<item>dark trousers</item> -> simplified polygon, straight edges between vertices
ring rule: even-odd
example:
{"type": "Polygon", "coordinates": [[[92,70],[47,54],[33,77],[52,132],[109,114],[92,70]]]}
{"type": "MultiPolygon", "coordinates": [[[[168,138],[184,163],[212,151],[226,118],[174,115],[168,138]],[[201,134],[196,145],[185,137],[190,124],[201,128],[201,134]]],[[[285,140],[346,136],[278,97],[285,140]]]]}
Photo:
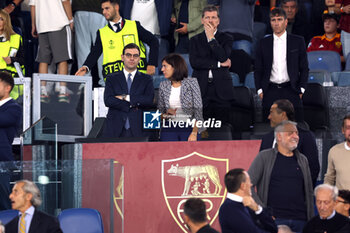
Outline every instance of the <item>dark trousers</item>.
{"type": "Polygon", "coordinates": [[[203,98],[203,116],[205,120],[209,119],[210,118],[214,118],[217,120],[221,120],[223,124],[224,123],[229,123],[230,121],[230,115],[231,101],[219,98],[216,92],[215,84],[213,82],[209,82],[207,87],[207,91],[204,97],[203,98]]]}
{"type": "Polygon", "coordinates": [[[287,99],[293,104],[295,112],[295,116],[296,120],[300,122],[304,120],[303,107],[302,102],[299,95],[291,86],[289,82],[279,85],[271,83],[270,83],[269,87],[267,91],[263,93],[262,108],[263,106],[263,119],[264,121],[268,121],[268,117],[270,110],[270,108],[274,101],[281,99],[287,99]]]}
{"type": "MultiPolygon", "coordinates": [[[[185,128],[175,127],[171,127],[169,128],[162,128],[160,134],[160,141],[188,141],[188,138],[192,131],[192,128],[189,127],[185,128]]],[[[201,140],[200,139],[200,135],[198,133],[197,137],[197,141],[201,140]]]]}

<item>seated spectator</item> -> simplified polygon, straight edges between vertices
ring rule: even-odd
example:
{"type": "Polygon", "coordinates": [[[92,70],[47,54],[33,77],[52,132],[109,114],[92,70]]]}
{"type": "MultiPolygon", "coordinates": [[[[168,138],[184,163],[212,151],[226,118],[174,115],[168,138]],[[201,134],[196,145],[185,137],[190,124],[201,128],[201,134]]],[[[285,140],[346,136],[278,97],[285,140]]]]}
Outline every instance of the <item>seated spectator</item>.
{"type": "Polygon", "coordinates": [[[191,233],[218,233],[215,229],[211,228],[207,220],[207,215],[205,203],[201,199],[197,198],[190,198],[185,202],[184,207],[184,221],[185,223],[188,227],[191,233]]]}
{"type": "Polygon", "coordinates": [[[339,194],[336,200],[336,204],[335,208],[336,212],[345,216],[349,218],[350,216],[350,190],[339,190],[339,194]]]}
{"type": "Polygon", "coordinates": [[[319,215],[314,217],[308,221],[303,230],[303,233],[341,233],[350,232],[350,220],[344,216],[340,214],[335,211],[336,200],[338,195],[338,189],[334,186],[326,184],[321,184],[315,188],[314,193],[316,200],[316,204],[319,215]]]}
{"type": "Polygon", "coordinates": [[[303,37],[305,41],[305,43],[308,43],[310,39],[310,27],[305,15],[305,12],[298,7],[298,3],[297,0],[283,0],[281,4],[282,9],[286,12],[287,17],[288,21],[287,30],[288,34],[294,34],[299,35],[303,37]]]}
{"type": "Polygon", "coordinates": [[[335,185],[339,189],[350,189],[350,172],[349,168],[350,160],[350,113],[343,118],[342,127],[342,132],[345,138],[345,142],[340,142],[342,143],[337,144],[330,149],[328,155],[328,164],[327,171],[324,177],[324,182],[331,185],[335,185]]]}
{"type": "MultiPolygon", "coordinates": [[[[6,71],[11,74],[12,77],[18,77],[17,71],[13,64],[16,62],[22,64],[22,69],[24,72],[24,53],[23,48],[22,37],[14,32],[12,28],[11,20],[9,14],[4,10],[0,10],[0,71],[6,71]]],[[[11,91],[10,95],[13,99],[17,99],[23,91],[23,87],[16,85],[12,91],[11,91]]]]}
{"type": "MultiPolygon", "coordinates": [[[[297,125],[299,137],[298,149],[308,160],[310,170],[313,183],[313,187],[315,186],[320,169],[318,157],[318,151],[316,143],[315,137],[312,132],[307,129],[303,128],[301,124],[297,125]]],[[[288,120],[295,121],[295,113],[293,105],[290,101],[285,99],[281,99],[274,102],[270,109],[270,113],[268,117],[270,121],[270,127],[274,128],[283,121],[288,120]]],[[[260,148],[260,151],[270,148],[275,147],[276,143],[276,139],[273,131],[272,131],[263,136],[260,148]]]]}
{"type": "Polygon", "coordinates": [[[197,128],[196,123],[192,129],[192,127],[185,124],[186,127],[181,127],[181,122],[188,122],[194,120],[199,121],[197,120],[203,121],[202,104],[201,93],[197,79],[188,77],[187,65],[184,59],[178,54],[170,54],[162,59],[162,72],[167,80],[160,83],[158,102],[158,108],[162,114],[163,117],[166,121],[167,128],[163,127],[161,130],[160,139],[162,141],[197,141],[201,129],[197,128]]]}
{"type": "Polygon", "coordinates": [[[5,225],[5,232],[8,233],[36,232],[45,233],[62,233],[59,223],[55,217],[47,215],[47,214],[37,209],[42,203],[40,191],[34,182],[26,180],[17,181],[12,190],[10,197],[12,204],[12,209],[19,211],[19,215],[5,225]]]}
{"type": "Polygon", "coordinates": [[[342,45],[340,41],[340,35],[337,31],[339,24],[339,17],[338,15],[334,13],[330,13],[327,11],[325,11],[322,18],[324,23],[324,28],[325,34],[321,36],[316,36],[312,38],[308,46],[307,51],[307,52],[314,51],[326,50],[338,52],[341,56],[341,61],[343,62],[345,61],[343,56],[342,55],[342,45]]]}
{"type": "Polygon", "coordinates": [[[241,168],[236,168],[229,171],[225,176],[225,185],[228,193],[226,199],[221,206],[219,212],[219,220],[222,231],[222,233],[254,233],[277,232],[277,227],[273,219],[269,214],[268,211],[256,203],[252,197],[251,188],[252,185],[249,174],[241,168]]]}

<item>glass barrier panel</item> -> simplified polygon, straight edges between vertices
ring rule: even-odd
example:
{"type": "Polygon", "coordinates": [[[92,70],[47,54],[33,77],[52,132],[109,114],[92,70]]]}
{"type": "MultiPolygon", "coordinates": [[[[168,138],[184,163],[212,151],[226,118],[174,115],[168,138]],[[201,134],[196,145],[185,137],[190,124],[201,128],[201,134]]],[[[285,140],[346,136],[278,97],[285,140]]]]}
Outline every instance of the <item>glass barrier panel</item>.
{"type": "MultiPolygon", "coordinates": [[[[40,190],[42,199],[42,203],[39,209],[49,214],[56,216],[64,209],[75,208],[92,208],[98,210],[102,217],[104,232],[123,232],[123,218],[124,214],[123,189],[124,180],[123,171],[123,167],[121,164],[108,159],[102,159],[100,160],[70,160],[54,161],[50,160],[42,161],[26,161],[0,162],[0,170],[1,186],[6,187],[11,190],[16,181],[26,179],[34,182],[40,190]]],[[[2,193],[4,198],[9,195],[11,191],[5,191],[9,193],[2,193]]],[[[7,205],[11,208],[9,199],[7,205]]]]}

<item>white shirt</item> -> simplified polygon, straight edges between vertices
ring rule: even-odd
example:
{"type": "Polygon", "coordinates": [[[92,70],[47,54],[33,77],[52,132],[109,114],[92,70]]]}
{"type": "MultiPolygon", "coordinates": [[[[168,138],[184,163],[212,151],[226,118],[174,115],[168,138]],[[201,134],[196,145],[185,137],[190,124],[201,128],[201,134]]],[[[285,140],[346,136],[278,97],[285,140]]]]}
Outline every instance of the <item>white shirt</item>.
{"type": "Polygon", "coordinates": [[[109,23],[112,27],[115,32],[118,30],[117,26],[114,25],[118,23],[120,24],[120,30],[122,28],[122,24],[121,26],[122,21],[122,17],[119,18],[121,19],[117,22],[115,22],[109,21],[109,23]]]}
{"type": "Polygon", "coordinates": [[[279,84],[284,83],[290,81],[290,79],[288,75],[287,64],[287,33],[286,31],[279,37],[274,34],[273,35],[273,60],[271,73],[270,80],[271,82],[279,84]]]}
{"type": "MultiPolygon", "coordinates": [[[[160,31],[159,26],[157,11],[155,3],[155,0],[134,0],[133,5],[131,12],[131,20],[135,20],[139,21],[144,28],[149,31],[153,34],[158,35],[160,35],[160,31]]],[[[166,0],[161,0],[164,1],[166,0]]]]}
{"type": "MultiPolygon", "coordinates": [[[[337,213],[335,212],[337,211],[333,210],[332,214],[325,219],[329,220],[332,219],[335,215],[337,213]]],[[[320,219],[322,219],[321,216],[320,219]]]]}
{"type": "MultiPolygon", "coordinates": [[[[242,203],[243,201],[243,197],[236,195],[232,193],[227,193],[227,198],[233,201],[242,203]]],[[[256,215],[260,214],[262,211],[263,210],[261,206],[259,204],[258,206],[258,210],[256,211],[255,212],[256,215]]]]}
{"type": "Polygon", "coordinates": [[[4,104],[13,98],[9,97],[8,98],[1,100],[0,101],[0,106],[4,105],[4,104]]]}
{"type": "MultiPolygon", "coordinates": [[[[124,69],[123,68],[124,75],[126,79],[126,84],[128,80],[128,76],[130,72],[129,72],[124,69]]],[[[137,69],[131,72],[131,80],[133,81],[134,78],[137,71],[137,69]]],[[[128,95],[130,94],[126,95],[125,100],[129,102],[130,102],[130,95],[128,95]]]]}
{"type": "Polygon", "coordinates": [[[349,151],[350,151],[350,147],[346,144],[348,143],[346,141],[344,144],[345,149],[349,151]]]}
{"type": "Polygon", "coordinates": [[[69,21],[64,9],[62,2],[66,1],[68,0],[30,0],[29,5],[31,6],[35,6],[35,13],[36,27],[37,33],[51,32],[61,30],[64,26],[69,25],[69,21]]]}
{"type": "Polygon", "coordinates": [[[173,87],[172,85],[171,90],[171,92],[169,98],[169,105],[171,109],[176,109],[176,115],[172,117],[171,118],[172,121],[185,121],[191,117],[187,115],[186,114],[183,110],[182,110],[180,97],[181,93],[181,86],[177,87],[173,87]]]}

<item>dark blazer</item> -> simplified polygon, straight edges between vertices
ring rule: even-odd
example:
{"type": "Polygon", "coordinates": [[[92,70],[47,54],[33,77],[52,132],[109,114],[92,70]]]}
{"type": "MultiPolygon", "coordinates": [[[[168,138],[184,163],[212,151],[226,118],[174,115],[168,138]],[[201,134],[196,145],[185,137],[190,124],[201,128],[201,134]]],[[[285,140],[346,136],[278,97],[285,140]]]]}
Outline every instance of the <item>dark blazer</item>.
{"type": "MultiPolygon", "coordinates": [[[[159,43],[157,38],[150,32],[141,26],[140,22],[136,21],[137,31],[139,38],[139,40],[145,43],[150,47],[148,59],[148,65],[152,65],[157,66],[158,64],[158,59],[159,43]]],[[[103,49],[101,39],[100,32],[101,31],[97,30],[96,39],[94,44],[90,52],[83,65],[87,66],[91,71],[92,68],[96,63],[103,51],[103,49]]],[[[120,54],[116,54],[119,60],[120,58],[120,54]]],[[[110,24],[108,22],[108,27],[112,29],[110,24]]],[[[125,21],[123,21],[123,26],[125,23],[125,21]]]]}
{"type": "Polygon", "coordinates": [[[216,90],[219,97],[224,100],[230,100],[234,98],[233,93],[232,77],[229,72],[229,67],[218,67],[218,62],[225,62],[229,57],[231,53],[232,48],[233,38],[227,34],[218,31],[215,35],[215,40],[208,42],[206,37],[205,32],[203,32],[191,38],[190,43],[190,49],[189,53],[190,61],[193,71],[192,77],[197,77],[201,92],[202,97],[206,95],[208,82],[209,70],[212,70],[213,78],[213,82],[215,85],[216,90]]]}
{"type": "MultiPolygon", "coordinates": [[[[62,233],[58,220],[54,217],[47,214],[36,209],[35,209],[33,217],[30,225],[29,232],[27,233],[39,233],[37,232],[44,233],[62,233]]],[[[17,233],[18,231],[18,226],[19,216],[17,216],[7,224],[5,226],[5,232],[8,233],[17,233]]]]}
{"type": "Polygon", "coordinates": [[[20,105],[16,103],[13,98],[0,107],[0,161],[10,161],[14,160],[12,152],[12,145],[14,138],[17,134],[21,124],[22,116],[22,109],[20,105]]]}
{"type": "MultiPolygon", "coordinates": [[[[318,156],[318,149],[316,143],[314,134],[310,131],[304,129],[300,127],[297,127],[299,134],[299,138],[298,149],[308,160],[313,186],[315,186],[320,169],[319,161],[318,156]]],[[[260,148],[260,151],[270,148],[272,148],[272,146],[274,139],[274,132],[272,131],[267,134],[263,136],[260,148]]]]}
{"type": "MultiPolygon", "coordinates": [[[[301,87],[306,88],[308,77],[308,63],[306,50],[305,43],[303,38],[299,36],[291,34],[287,34],[287,66],[289,78],[290,78],[291,86],[297,93],[301,93],[301,87]]],[[[266,93],[269,85],[271,72],[272,68],[273,58],[273,35],[269,35],[262,39],[259,44],[257,49],[255,63],[255,72],[254,70],[255,85],[257,90],[261,89],[266,93]]]]}
{"type": "Polygon", "coordinates": [[[270,232],[277,233],[277,227],[274,221],[271,216],[267,213],[265,209],[257,216],[253,211],[246,207],[241,203],[232,200],[227,198],[221,206],[219,212],[219,220],[222,231],[222,233],[265,233],[270,232]]]}
{"type": "Polygon", "coordinates": [[[109,108],[104,131],[104,137],[119,137],[125,124],[127,117],[129,118],[130,126],[131,131],[134,137],[140,137],[145,136],[144,132],[142,131],[143,119],[142,109],[146,107],[151,107],[153,103],[154,91],[153,82],[151,76],[137,71],[132,83],[130,93],[130,102],[116,98],[115,96],[129,93],[128,92],[126,77],[122,71],[107,76],[104,97],[105,105],[109,108]]]}

